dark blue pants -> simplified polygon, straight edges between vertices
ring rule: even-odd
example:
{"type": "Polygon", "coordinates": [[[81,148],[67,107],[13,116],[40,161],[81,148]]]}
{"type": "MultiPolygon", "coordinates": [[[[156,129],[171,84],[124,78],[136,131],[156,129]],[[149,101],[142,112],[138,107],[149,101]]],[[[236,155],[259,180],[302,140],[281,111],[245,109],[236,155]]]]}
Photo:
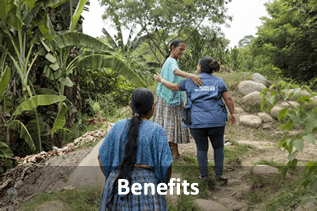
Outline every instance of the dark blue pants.
{"type": "Polygon", "coordinates": [[[197,159],[199,164],[201,177],[206,178],[209,176],[208,173],[208,162],[207,153],[209,145],[208,142],[208,136],[210,140],[214,150],[214,154],[215,170],[216,175],[222,175],[223,171],[224,153],[224,133],[225,127],[214,127],[212,128],[190,128],[190,131],[196,143],[197,151],[197,159]]]}

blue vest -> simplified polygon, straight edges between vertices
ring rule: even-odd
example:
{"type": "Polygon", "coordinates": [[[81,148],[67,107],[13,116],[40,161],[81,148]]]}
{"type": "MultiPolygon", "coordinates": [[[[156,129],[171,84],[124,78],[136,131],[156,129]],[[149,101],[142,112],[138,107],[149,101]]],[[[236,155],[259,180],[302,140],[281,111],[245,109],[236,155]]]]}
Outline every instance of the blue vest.
{"type": "Polygon", "coordinates": [[[220,127],[225,126],[228,120],[227,111],[226,107],[222,99],[222,93],[228,90],[222,78],[205,73],[202,73],[198,75],[202,77],[203,85],[199,87],[193,83],[190,79],[185,79],[181,81],[180,90],[186,91],[187,95],[187,103],[184,108],[191,107],[191,118],[192,124],[188,126],[185,123],[185,127],[194,128],[199,128],[220,127]]]}

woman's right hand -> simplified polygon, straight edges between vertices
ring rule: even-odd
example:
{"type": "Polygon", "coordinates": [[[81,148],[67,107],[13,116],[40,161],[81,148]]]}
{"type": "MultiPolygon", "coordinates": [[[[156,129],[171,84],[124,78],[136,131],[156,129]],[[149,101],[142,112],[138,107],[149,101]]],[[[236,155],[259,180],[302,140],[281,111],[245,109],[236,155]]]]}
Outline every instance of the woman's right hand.
{"type": "Polygon", "coordinates": [[[161,82],[163,79],[163,78],[160,74],[156,73],[155,72],[154,77],[157,82],[161,82]]]}
{"type": "Polygon", "coordinates": [[[235,114],[231,114],[229,118],[229,121],[227,122],[231,123],[232,126],[235,126],[236,125],[236,121],[235,114]]]}
{"type": "Polygon", "coordinates": [[[201,79],[201,76],[195,75],[196,74],[191,74],[190,78],[197,86],[201,86],[203,83],[201,79]]]}

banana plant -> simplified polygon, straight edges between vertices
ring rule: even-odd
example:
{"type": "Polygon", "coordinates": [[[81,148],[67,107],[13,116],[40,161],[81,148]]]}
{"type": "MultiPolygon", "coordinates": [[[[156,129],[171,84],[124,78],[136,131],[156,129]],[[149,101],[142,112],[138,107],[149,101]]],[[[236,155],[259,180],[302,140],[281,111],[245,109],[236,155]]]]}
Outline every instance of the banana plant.
{"type": "Polygon", "coordinates": [[[30,80],[30,74],[35,62],[40,54],[36,52],[35,45],[40,42],[42,37],[47,40],[50,40],[54,38],[56,34],[53,26],[48,15],[47,8],[54,8],[68,1],[66,0],[49,0],[45,1],[29,0],[13,0],[15,1],[0,0],[1,9],[0,10],[0,27],[3,33],[1,34],[4,38],[5,45],[0,44],[0,52],[9,58],[7,66],[4,68],[12,67],[19,77],[22,85],[22,94],[24,101],[15,111],[12,116],[11,128],[20,131],[20,137],[25,139],[26,142],[30,145],[32,150],[34,150],[34,144],[31,137],[26,128],[21,121],[15,119],[21,112],[27,110],[33,110],[35,114],[37,131],[37,135],[39,143],[39,150],[42,151],[41,138],[41,131],[37,106],[44,105],[48,105],[65,100],[65,96],[36,95],[33,89],[33,85],[30,80]]]}

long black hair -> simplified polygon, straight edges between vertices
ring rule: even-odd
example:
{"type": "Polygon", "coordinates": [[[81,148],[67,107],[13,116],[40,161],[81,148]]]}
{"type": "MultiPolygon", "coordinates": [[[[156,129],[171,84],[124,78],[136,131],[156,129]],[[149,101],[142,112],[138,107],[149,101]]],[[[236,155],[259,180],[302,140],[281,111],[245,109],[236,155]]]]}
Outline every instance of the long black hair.
{"type": "MultiPolygon", "coordinates": [[[[131,99],[132,114],[133,116],[130,121],[129,128],[127,135],[128,142],[125,147],[125,154],[124,158],[119,167],[119,174],[114,183],[113,188],[110,195],[110,199],[108,201],[106,206],[110,209],[113,202],[115,193],[118,192],[118,179],[127,179],[131,186],[131,173],[133,170],[136,163],[137,140],[138,138],[139,128],[141,121],[141,117],[146,116],[151,109],[154,102],[154,96],[152,92],[148,89],[144,88],[138,88],[133,91],[131,99]]],[[[123,197],[126,197],[130,194],[128,194],[123,197]]]]}
{"type": "Polygon", "coordinates": [[[165,56],[165,59],[163,63],[164,64],[167,59],[170,55],[171,53],[171,49],[173,45],[175,48],[181,43],[186,43],[182,40],[180,39],[176,39],[172,41],[170,45],[168,54],[165,56]]]}
{"type": "Polygon", "coordinates": [[[201,72],[209,73],[210,74],[214,72],[218,72],[220,69],[220,63],[216,60],[209,56],[204,56],[199,62],[199,63],[201,66],[201,72]]]}

